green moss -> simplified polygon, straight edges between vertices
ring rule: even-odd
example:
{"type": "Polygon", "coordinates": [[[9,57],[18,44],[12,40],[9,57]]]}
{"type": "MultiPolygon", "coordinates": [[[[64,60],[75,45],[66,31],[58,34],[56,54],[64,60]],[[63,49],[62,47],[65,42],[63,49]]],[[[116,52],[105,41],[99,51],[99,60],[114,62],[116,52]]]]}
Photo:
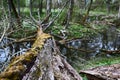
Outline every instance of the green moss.
{"type": "MultiPolygon", "coordinates": [[[[3,78],[7,78],[5,80],[9,79],[12,80],[19,80],[19,77],[25,72],[27,67],[24,66],[26,65],[32,61],[34,57],[35,58],[39,52],[38,53],[38,49],[36,49],[36,47],[40,47],[39,48],[40,51],[42,47],[43,47],[45,39],[52,37],[48,34],[42,33],[39,35],[38,33],[37,39],[30,50],[24,54],[20,56],[16,57],[11,61],[9,65],[6,69],[6,70],[1,73],[0,75],[0,79],[2,80],[3,78]]],[[[36,74],[38,75],[39,74],[40,75],[41,74],[40,70],[39,73],[37,70],[36,74]]]]}
{"type": "MultiPolygon", "coordinates": [[[[75,38],[83,38],[97,35],[98,33],[103,31],[105,28],[105,26],[99,25],[101,26],[97,25],[99,26],[95,25],[95,29],[92,28],[94,27],[89,27],[78,24],[72,24],[66,29],[67,37],[68,39],[75,38]]],[[[59,31],[64,29],[64,26],[58,25],[57,26],[53,26],[51,29],[53,30],[51,30],[54,34],[59,35],[63,36],[62,35],[61,32],[59,31]]]]}
{"type": "MultiPolygon", "coordinates": [[[[116,64],[120,63],[120,57],[119,56],[117,57],[115,56],[111,57],[101,56],[103,57],[99,57],[91,58],[90,60],[86,60],[83,64],[83,62],[81,63],[80,61],[76,63],[80,65],[74,66],[74,67],[79,73],[80,70],[84,70],[96,67],[100,66],[104,66],[109,65],[116,64]]],[[[74,64],[73,63],[73,65],[74,65],[74,64]]]]}
{"type": "Polygon", "coordinates": [[[34,27],[29,27],[31,26],[26,24],[26,27],[24,27],[14,32],[10,35],[10,37],[15,38],[22,38],[33,35],[33,33],[34,33],[38,30],[34,27]]]}

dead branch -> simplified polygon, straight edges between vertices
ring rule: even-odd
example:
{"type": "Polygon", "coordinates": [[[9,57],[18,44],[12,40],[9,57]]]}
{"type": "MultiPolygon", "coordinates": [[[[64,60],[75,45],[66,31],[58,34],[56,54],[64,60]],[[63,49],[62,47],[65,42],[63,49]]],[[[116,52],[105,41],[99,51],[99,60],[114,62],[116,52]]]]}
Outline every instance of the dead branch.
{"type": "Polygon", "coordinates": [[[57,44],[64,47],[68,49],[77,50],[78,51],[90,53],[95,51],[93,50],[89,50],[79,49],[66,45],[66,43],[63,39],[62,41],[58,41],[60,42],[56,41],[57,44]]]}
{"type": "Polygon", "coordinates": [[[39,21],[35,19],[32,15],[32,7],[31,9],[32,4],[30,2],[30,17],[33,21],[33,22],[38,25],[35,27],[39,28],[41,25],[41,20],[39,20],[39,21]]]}
{"type": "Polygon", "coordinates": [[[43,30],[44,32],[52,23],[53,25],[53,23],[59,16],[62,12],[65,7],[70,0],[69,0],[67,1],[66,1],[59,13],[53,18],[43,30]]]}
{"type": "Polygon", "coordinates": [[[0,39],[0,43],[2,41],[7,30],[6,31],[6,27],[4,27],[4,30],[2,35],[0,39]]]}
{"type": "Polygon", "coordinates": [[[41,23],[42,24],[46,23],[51,15],[53,14],[51,13],[49,13],[41,23]]]}
{"type": "Polygon", "coordinates": [[[101,52],[103,52],[107,54],[120,54],[120,50],[106,50],[102,49],[101,52]]]}
{"type": "Polygon", "coordinates": [[[35,35],[26,37],[27,38],[18,39],[6,38],[14,41],[10,42],[8,42],[8,43],[2,46],[0,46],[0,48],[5,48],[5,47],[15,43],[27,42],[31,42],[35,41],[36,33],[35,35]]]}

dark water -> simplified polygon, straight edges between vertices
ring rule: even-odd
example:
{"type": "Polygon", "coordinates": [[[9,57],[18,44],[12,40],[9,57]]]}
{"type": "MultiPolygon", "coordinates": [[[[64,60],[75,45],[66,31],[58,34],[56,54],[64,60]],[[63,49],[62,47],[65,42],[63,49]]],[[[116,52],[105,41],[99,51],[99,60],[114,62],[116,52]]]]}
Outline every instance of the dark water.
{"type": "MultiPolygon", "coordinates": [[[[100,51],[103,50],[119,50],[120,48],[120,34],[116,29],[115,27],[110,27],[103,32],[96,35],[93,35],[87,38],[83,39],[79,39],[73,40],[67,43],[67,47],[68,46],[75,48],[76,49],[72,49],[62,48],[61,51],[66,57],[67,55],[67,59],[68,58],[70,62],[76,60],[76,59],[81,57],[82,58],[88,60],[95,57],[99,55],[100,56],[101,54],[101,57],[103,52],[100,51]]],[[[110,57],[113,55],[107,54],[105,54],[106,57],[110,57]]]]}
{"type": "MultiPolygon", "coordinates": [[[[61,48],[61,51],[63,55],[67,56],[67,60],[68,58],[69,62],[71,62],[75,60],[79,61],[83,59],[89,59],[95,57],[100,54],[101,54],[101,50],[103,49],[108,50],[119,50],[120,48],[120,34],[116,29],[115,27],[110,27],[103,32],[96,35],[93,35],[87,38],[83,39],[77,39],[67,42],[66,46],[72,47],[75,49],[68,49],[64,47],[61,48]],[[80,60],[76,60],[78,59],[78,56],[80,60]]],[[[9,62],[12,57],[17,56],[22,54],[31,48],[31,46],[32,42],[28,42],[16,43],[8,44],[12,42],[13,41],[5,38],[0,44],[0,70],[2,71],[9,62]]],[[[107,57],[112,56],[110,55],[106,55],[107,57]]]]}
{"type": "Polygon", "coordinates": [[[10,61],[13,57],[18,56],[25,53],[25,52],[31,48],[31,46],[32,42],[26,42],[16,43],[12,43],[13,41],[9,39],[4,38],[0,44],[0,71],[4,70],[4,68],[8,65],[10,61]]]}

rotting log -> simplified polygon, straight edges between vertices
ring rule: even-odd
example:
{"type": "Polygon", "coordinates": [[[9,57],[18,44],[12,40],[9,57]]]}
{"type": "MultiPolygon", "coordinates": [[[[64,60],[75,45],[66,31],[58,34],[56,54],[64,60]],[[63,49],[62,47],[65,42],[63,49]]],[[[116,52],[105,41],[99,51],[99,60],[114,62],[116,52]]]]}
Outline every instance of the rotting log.
{"type": "Polygon", "coordinates": [[[49,35],[44,33],[42,33],[42,34],[37,36],[37,38],[32,47],[29,51],[22,55],[14,58],[10,63],[9,65],[5,70],[5,71],[0,74],[0,80],[21,80],[23,75],[25,75],[25,73],[27,73],[34,63],[35,59],[37,56],[37,55],[42,48],[44,44],[44,41],[52,36],[49,35]]]}
{"type": "Polygon", "coordinates": [[[38,35],[35,42],[34,43],[32,47],[29,51],[22,55],[14,58],[15,59],[12,59],[9,65],[0,75],[0,80],[82,80],[82,79],[78,73],[71,67],[63,57],[61,57],[58,51],[55,46],[53,38],[48,34],[46,34],[42,32],[38,31],[38,35]]]}
{"type": "Polygon", "coordinates": [[[115,64],[113,65],[108,66],[104,66],[93,68],[88,70],[82,71],[80,71],[80,74],[85,74],[88,79],[89,80],[120,80],[120,64],[115,64]]]}

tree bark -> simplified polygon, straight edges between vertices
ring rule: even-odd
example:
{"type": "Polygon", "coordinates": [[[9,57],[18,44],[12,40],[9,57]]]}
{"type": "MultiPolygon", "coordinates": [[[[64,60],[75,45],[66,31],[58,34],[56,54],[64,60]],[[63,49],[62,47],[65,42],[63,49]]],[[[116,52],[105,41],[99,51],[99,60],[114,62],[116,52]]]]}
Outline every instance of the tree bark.
{"type": "Polygon", "coordinates": [[[83,25],[85,23],[89,15],[89,11],[90,12],[93,1],[94,0],[90,0],[89,6],[87,12],[84,17],[83,20],[83,25]]]}
{"type": "Polygon", "coordinates": [[[8,0],[8,4],[9,4],[11,9],[12,9],[15,16],[17,20],[18,26],[21,27],[20,17],[19,16],[17,10],[16,12],[16,8],[13,2],[13,0],[8,0]]]}
{"type": "Polygon", "coordinates": [[[110,4],[111,0],[106,0],[106,2],[107,12],[110,13],[110,4]]]}
{"type": "Polygon", "coordinates": [[[80,71],[81,74],[85,74],[87,76],[88,80],[119,80],[120,78],[120,64],[115,64],[108,66],[104,66],[98,67],[91,69],[83,71],[80,71]]]}
{"type": "Polygon", "coordinates": [[[47,4],[46,9],[46,15],[49,15],[51,12],[52,0],[46,0],[47,4]]]}
{"type": "Polygon", "coordinates": [[[119,3],[119,8],[118,15],[118,19],[120,19],[120,1],[119,3]]]}
{"type": "Polygon", "coordinates": [[[72,19],[72,15],[74,6],[74,0],[70,0],[68,13],[67,14],[67,20],[65,28],[67,28],[69,25],[70,20],[72,19]]]}
{"type": "Polygon", "coordinates": [[[64,58],[60,56],[59,51],[56,46],[54,39],[48,34],[42,33],[38,31],[38,35],[37,38],[32,47],[29,51],[22,55],[14,58],[11,62],[9,66],[7,67],[5,71],[0,74],[0,80],[82,80],[82,79],[79,75],[67,62],[64,58]]]}
{"type": "Polygon", "coordinates": [[[18,14],[20,17],[20,0],[17,0],[17,4],[18,14]]]}
{"type": "Polygon", "coordinates": [[[9,23],[10,23],[9,27],[12,28],[13,26],[13,25],[12,12],[11,4],[10,0],[8,0],[8,6],[9,18],[9,23]]]}

